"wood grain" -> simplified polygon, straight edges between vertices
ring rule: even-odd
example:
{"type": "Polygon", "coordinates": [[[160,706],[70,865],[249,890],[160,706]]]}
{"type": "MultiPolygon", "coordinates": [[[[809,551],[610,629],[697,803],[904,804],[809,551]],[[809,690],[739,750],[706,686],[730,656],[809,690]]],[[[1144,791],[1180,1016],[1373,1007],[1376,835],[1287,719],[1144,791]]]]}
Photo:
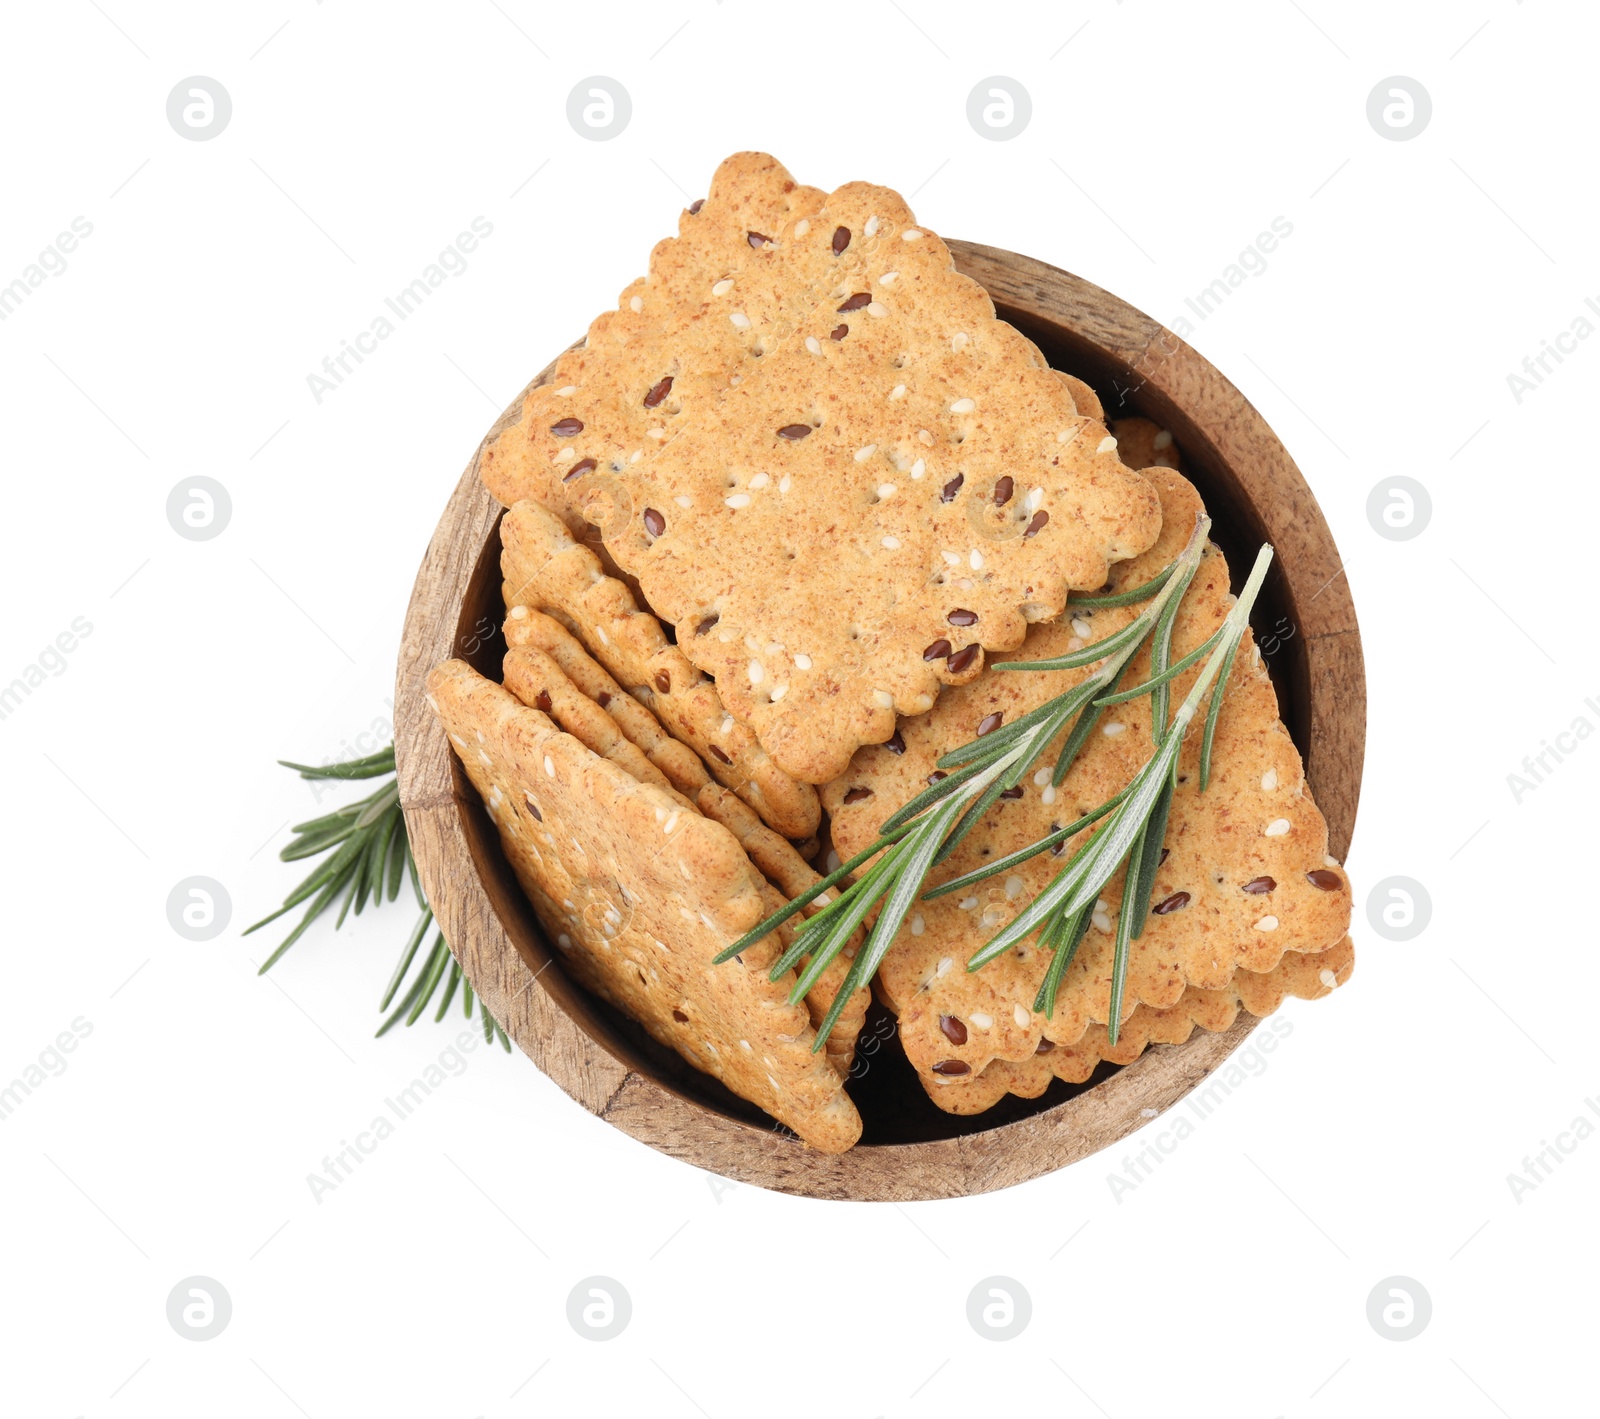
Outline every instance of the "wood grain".
{"type": "MultiPolygon", "coordinates": [[[[469,980],[516,1045],[587,1110],[664,1153],[728,1177],[789,1193],[835,1199],[902,1201],[976,1194],[1025,1181],[1108,1148],[1192,1091],[1240,1045],[1258,1022],[1247,1016],[1222,1035],[1198,1032],[1186,1045],[1150,1048],[1137,1062],[1059,1102],[1002,1125],[946,1116],[949,1134],[909,1143],[866,1143],[839,1157],[818,1155],[566,979],[499,850],[495,833],[424,699],[425,674],[438,661],[457,655],[499,678],[499,508],[477,480],[481,443],[451,496],[422,563],[408,608],[397,672],[396,749],[401,800],[425,892],[469,980]]],[[[1170,331],[1091,283],[1037,261],[997,249],[951,241],[958,267],[985,285],[1003,315],[1035,340],[1055,364],[1093,383],[1112,418],[1141,413],[1172,431],[1235,566],[1262,540],[1272,541],[1278,556],[1254,618],[1277,647],[1268,660],[1291,732],[1306,758],[1308,778],[1328,821],[1332,853],[1343,860],[1355,825],[1365,740],[1365,682],[1360,635],[1337,549],[1303,476],[1260,415],[1225,377],[1170,331]]],[[[521,394],[485,437],[485,444],[521,415],[521,394]]]]}

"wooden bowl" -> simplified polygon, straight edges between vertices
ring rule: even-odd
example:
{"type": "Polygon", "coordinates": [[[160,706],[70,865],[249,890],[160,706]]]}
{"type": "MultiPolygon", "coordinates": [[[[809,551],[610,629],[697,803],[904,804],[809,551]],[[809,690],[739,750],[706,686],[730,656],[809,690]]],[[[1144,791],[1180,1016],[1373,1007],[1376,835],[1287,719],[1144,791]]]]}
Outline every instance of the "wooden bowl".
{"type": "MultiPolygon", "coordinates": [[[[497,835],[424,699],[424,678],[433,664],[458,655],[498,682],[502,658],[499,507],[478,481],[479,447],[445,509],[416,580],[405,623],[396,688],[396,745],[401,801],[425,891],[471,984],[522,1050],[583,1107],[662,1152],[734,1179],[804,1196],[899,1201],[974,1194],[1031,1179],[1110,1146],[1194,1089],[1259,1023],[1247,1015],[1225,1034],[1196,1033],[1185,1045],[1152,1047],[1131,1067],[1103,1066],[1085,1086],[1057,1082],[1038,1100],[1012,1099],[971,1118],[944,1114],[928,1101],[884,1016],[868,1018],[885,1036],[851,1089],[866,1123],[862,1143],[839,1157],[816,1153],[567,978],[500,850],[497,835]]],[[[1173,432],[1237,576],[1268,540],[1278,553],[1253,618],[1287,726],[1305,759],[1309,781],[1329,824],[1331,852],[1345,858],[1357,809],[1365,736],[1365,685],[1360,638],[1339,555],[1316,502],[1286,450],[1251,405],[1219,371],[1158,323],[1079,277],[1025,257],[969,243],[950,242],[958,268],[985,285],[1001,315],[1036,341],[1054,365],[1090,381],[1112,418],[1141,413],[1173,432]]],[[[521,415],[521,394],[486,434],[485,444],[521,415]]]]}

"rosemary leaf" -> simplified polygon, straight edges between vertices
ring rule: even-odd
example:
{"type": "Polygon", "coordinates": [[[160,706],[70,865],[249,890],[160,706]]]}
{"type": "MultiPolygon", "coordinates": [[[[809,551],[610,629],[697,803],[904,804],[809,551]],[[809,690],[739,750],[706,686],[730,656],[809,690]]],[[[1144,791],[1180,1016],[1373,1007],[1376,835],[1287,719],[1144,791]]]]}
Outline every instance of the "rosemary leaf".
{"type": "Polygon", "coordinates": [[[1054,918],[1047,928],[1049,935],[1048,946],[1054,953],[1033,1005],[1034,1011],[1044,1013],[1048,1019],[1053,1016],[1058,992],[1065,971],[1072,961],[1090,924],[1091,912],[1084,910],[1072,916],[1054,918]]]}
{"type": "MultiPolygon", "coordinates": [[[[915,833],[888,853],[849,894],[849,903],[831,918],[822,942],[809,952],[810,958],[791,989],[789,998],[792,1004],[803,999],[877,901],[895,881],[896,858],[918,841],[915,833]]],[[[797,942],[774,966],[771,978],[775,980],[794,965],[794,960],[802,951],[801,942],[797,942]]]]}
{"type": "Polygon", "coordinates": [[[459,962],[452,959],[444,992],[434,1018],[436,1023],[443,1020],[452,1001],[456,990],[462,979],[462,970],[459,962]]]}
{"type": "Polygon", "coordinates": [[[1217,688],[1210,701],[1203,733],[1199,772],[1200,791],[1205,792],[1209,785],[1214,737],[1227,683],[1238,649],[1237,640],[1229,651],[1219,678],[1217,688]]]}
{"type": "Polygon", "coordinates": [[[378,1007],[380,1011],[387,1008],[411,964],[418,948],[433,920],[432,911],[425,909],[408,938],[397,965],[378,1007]]]}
{"type": "Polygon", "coordinates": [[[309,766],[282,760],[278,761],[282,766],[295,770],[304,779],[338,779],[345,780],[371,778],[396,771],[393,744],[366,757],[323,766],[309,766]]]}
{"type": "Polygon", "coordinates": [[[1114,1046],[1119,1034],[1140,874],[1138,869],[1146,834],[1142,827],[1131,846],[1115,935],[1113,965],[1107,1019],[1108,1041],[1114,1046]]]}
{"type": "Polygon", "coordinates": [[[1173,566],[1169,565],[1149,581],[1135,588],[1118,594],[1102,596],[1074,597],[1070,599],[1069,610],[1084,609],[1110,609],[1135,604],[1148,599],[1163,588],[1173,571],[1173,566]]]}
{"type": "Polygon", "coordinates": [[[922,899],[929,900],[962,890],[988,878],[1006,871],[1066,841],[1110,812],[1123,801],[1129,790],[1125,788],[1111,799],[1067,826],[1056,830],[1036,841],[925,892],[922,899]]]}
{"type": "Polygon", "coordinates": [[[880,835],[886,835],[905,825],[912,819],[937,803],[945,800],[970,781],[990,768],[995,759],[1004,755],[999,753],[991,755],[986,751],[984,757],[978,758],[921,791],[879,826],[880,835]]]}
{"type": "MultiPolygon", "coordinates": [[[[888,950],[919,890],[945,833],[961,806],[960,799],[952,799],[931,815],[922,831],[903,844],[904,862],[868,939],[859,950],[826,1015],[818,1027],[812,1049],[814,1053],[821,1050],[850,997],[856,989],[870,981],[888,950]]],[[[803,998],[803,992],[791,995],[791,999],[803,998]]]]}
{"type": "Polygon", "coordinates": [[[1079,650],[1057,657],[1033,661],[998,662],[989,667],[996,671],[1058,671],[1091,665],[1121,651],[1133,648],[1140,644],[1148,633],[1151,626],[1141,617],[1108,636],[1090,643],[1079,650]]]}
{"type": "MultiPolygon", "coordinates": [[[[881,836],[877,842],[838,867],[792,900],[714,958],[715,965],[726,962],[760,940],[877,854],[904,835],[906,829],[891,835],[881,836]]],[[[836,899],[827,905],[830,909],[838,903],[836,899]]]]}
{"type": "Polygon", "coordinates": [[[408,833],[402,813],[398,820],[399,827],[391,843],[387,868],[388,885],[387,890],[387,899],[392,902],[396,899],[401,885],[405,864],[405,860],[409,852],[408,833]]]}
{"type": "Polygon", "coordinates": [[[1176,761],[1164,790],[1153,809],[1143,837],[1141,853],[1130,859],[1129,871],[1136,873],[1137,879],[1131,935],[1134,940],[1142,935],[1150,907],[1155,878],[1162,856],[1166,826],[1176,785],[1176,761]]]}
{"type": "Polygon", "coordinates": [[[1220,629],[1199,646],[1157,675],[1135,687],[1100,697],[1094,702],[1101,707],[1110,707],[1139,698],[1154,691],[1164,683],[1171,681],[1209,654],[1220,641],[1222,633],[1220,629]]]}

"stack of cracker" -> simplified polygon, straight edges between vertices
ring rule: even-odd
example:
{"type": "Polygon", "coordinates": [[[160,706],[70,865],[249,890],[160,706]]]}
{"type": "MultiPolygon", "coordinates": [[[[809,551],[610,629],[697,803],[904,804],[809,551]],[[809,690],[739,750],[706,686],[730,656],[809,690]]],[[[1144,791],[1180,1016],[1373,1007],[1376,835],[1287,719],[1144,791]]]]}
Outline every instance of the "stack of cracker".
{"type": "MultiPolygon", "coordinates": [[[[793,1005],[794,976],[767,978],[794,929],[788,924],[723,966],[715,956],[812,884],[825,806],[838,852],[856,852],[986,715],[1019,716],[1082,675],[987,672],[995,651],[1041,658],[1126,625],[1132,609],[1074,616],[1071,593],[1139,585],[1177,553],[1200,505],[1168,436],[1129,420],[1110,429],[1089,386],[1049,367],[893,191],[857,182],[828,193],[799,185],[772,157],[747,152],[729,159],[648,265],[480,458],[484,483],[508,508],[502,526],[507,652],[500,686],[452,660],[430,676],[430,697],[569,973],[694,1064],[826,1152],[851,1147],[862,1123],[844,1086],[868,997],[857,990],[821,1051],[814,1030],[840,990],[853,946],[793,1005]]],[[[966,1113],[1168,1041],[1331,988],[1349,974],[1348,896],[1267,681],[1247,646],[1222,713],[1215,783],[1202,799],[1185,764],[1150,926],[1136,945],[1119,1042],[1106,1038],[1110,919],[1099,911],[1048,1022],[1030,1010],[1046,962],[1028,944],[972,976],[964,963],[1060,866],[1048,853],[967,898],[922,902],[885,961],[876,984],[935,1103],[966,1113]]],[[[1122,706],[1057,790],[1032,785],[991,812],[929,885],[1037,838],[1123,787],[1151,750],[1148,704],[1122,706]]],[[[1227,611],[1227,569],[1212,548],[1183,605],[1174,653],[1200,643],[1227,611]]]]}

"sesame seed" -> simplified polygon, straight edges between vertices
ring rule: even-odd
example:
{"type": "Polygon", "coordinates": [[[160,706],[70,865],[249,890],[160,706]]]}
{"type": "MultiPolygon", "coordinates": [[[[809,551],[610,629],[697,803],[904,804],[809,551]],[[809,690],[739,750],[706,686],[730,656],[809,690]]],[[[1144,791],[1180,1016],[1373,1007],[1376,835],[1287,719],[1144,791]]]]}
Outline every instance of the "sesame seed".
{"type": "Polygon", "coordinates": [[[518,605],[511,608],[510,613],[511,619],[525,619],[529,614],[529,609],[524,605],[518,605]]]}
{"type": "Polygon", "coordinates": [[[918,440],[927,446],[931,446],[935,442],[932,435],[926,428],[918,431],[918,440]]]}
{"type": "Polygon", "coordinates": [[[1034,784],[1039,787],[1043,787],[1048,784],[1052,776],[1051,770],[1047,768],[1042,768],[1034,774],[1033,779],[1034,784]]]}
{"type": "Polygon", "coordinates": [[[864,226],[863,231],[864,235],[869,238],[875,236],[879,229],[879,218],[875,215],[871,215],[868,219],[864,226]]]}
{"type": "Polygon", "coordinates": [[[787,493],[790,489],[792,485],[792,480],[789,475],[785,475],[780,480],[778,487],[779,493],[787,493]]]}
{"type": "Polygon", "coordinates": [[[712,292],[713,296],[721,296],[726,294],[734,287],[734,282],[732,278],[725,278],[716,282],[712,287],[712,292]]]}
{"type": "Polygon", "coordinates": [[[969,341],[969,336],[963,332],[959,332],[951,338],[951,347],[953,351],[960,351],[969,341]]]}
{"type": "Polygon", "coordinates": [[[969,896],[960,900],[958,904],[959,909],[965,911],[970,911],[975,909],[979,904],[978,898],[974,896],[969,896]]]}
{"type": "Polygon", "coordinates": [[[898,400],[904,397],[907,391],[905,384],[898,384],[892,390],[888,396],[890,400],[898,400]]]}
{"type": "Polygon", "coordinates": [[[555,769],[552,757],[546,754],[543,758],[543,766],[548,777],[555,778],[555,769]]]}
{"type": "Polygon", "coordinates": [[[1108,435],[1101,440],[1096,450],[1097,454],[1104,454],[1114,451],[1117,447],[1117,441],[1115,437],[1108,435]]]}
{"type": "Polygon", "coordinates": [[[1153,448],[1157,450],[1163,450],[1171,446],[1173,442],[1173,437],[1169,430],[1160,430],[1153,439],[1153,448]]]}
{"type": "Polygon", "coordinates": [[[936,972],[936,977],[942,977],[950,971],[954,964],[953,958],[948,956],[940,959],[936,972]]]}
{"type": "Polygon", "coordinates": [[[1116,737],[1125,732],[1127,727],[1123,722],[1113,721],[1106,724],[1103,728],[1102,732],[1107,737],[1116,737]]]}
{"type": "Polygon", "coordinates": [[[978,549],[972,548],[969,554],[969,564],[972,570],[981,570],[985,564],[984,558],[978,549]]]}
{"type": "Polygon", "coordinates": [[[811,657],[805,654],[796,654],[793,658],[793,662],[798,669],[807,670],[811,668],[813,663],[811,657]]]}
{"type": "Polygon", "coordinates": [[[886,308],[880,303],[876,301],[872,301],[866,307],[867,313],[874,318],[884,318],[888,313],[886,308]]]}
{"type": "Polygon", "coordinates": [[[572,460],[576,457],[576,450],[569,446],[561,449],[554,457],[555,462],[564,462],[572,460]]]}
{"type": "Polygon", "coordinates": [[[747,329],[751,327],[751,322],[748,317],[741,310],[730,313],[729,320],[738,329],[747,329]]]}
{"type": "Polygon", "coordinates": [[[1112,923],[1108,914],[1103,911],[1097,911],[1092,914],[1092,923],[1097,930],[1109,934],[1112,929],[1112,923]]]}
{"type": "Polygon", "coordinates": [[[1319,979],[1322,985],[1329,989],[1337,988],[1338,983],[1337,978],[1335,974],[1331,969],[1323,968],[1319,974],[1319,979]]]}
{"type": "Polygon", "coordinates": [[[559,388],[554,392],[561,397],[569,397],[576,392],[577,386],[573,385],[570,385],[559,388]]]}
{"type": "Polygon", "coordinates": [[[630,299],[629,305],[631,310],[635,313],[641,312],[643,307],[643,302],[641,297],[636,295],[630,299]]]}
{"type": "Polygon", "coordinates": [[[1092,636],[1092,628],[1082,618],[1074,617],[1070,622],[1075,635],[1086,641],[1092,636]]]}
{"type": "Polygon", "coordinates": [[[1255,929],[1259,931],[1268,932],[1276,930],[1279,924],[1278,917],[1269,915],[1261,918],[1255,924],[1255,929]]]}
{"type": "Polygon", "coordinates": [[[879,279],[879,283],[885,286],[892,285],[900,274],[896,271],[890,271],[883,274],[879,279]]]}
{"type": "Polygon", "coordinates": [[[662,830],[664,834],[670,834],[678,823],[681,815],[679,811],[674,810],[668,817],[663,825],[662,830]]]}
{"type": "Polygon", "coordinates": [[[809,219],[802,219],[793,227],[793,235],[797,237],[802,237],[807,234],[810,228],[810,224],[809,219]]]}
{"type": "Polygon", "coordinates": [[[1331,855],[1324,855],[1324,866],[1337,869],[1340,865],[1339,861],[1331,855]]]}
{"type": "Polygon", "coordinates": [[[975,400],[969,397],[964,397],[953,402],[950,406],[950,412],[954,414],[967,414],[975,411],[975,400]]]}
{"type": "Polygon", "coordinates": [[[752,497],[747,493],[740,493],[727,497],[724,501],[729,508],[736,509],[747,507],[752,503],[752,497]]]}
{"type": "Polygon", "coordinates": [[[1022,894],[1024,888],[1024,883],[1022,877],[1015,875],[1010,875],[1005,882],[1005,891],[1008,899],[1014,899],[1022,894]]]}
{"type": "Polygon", "coordinates": [[[1275,767],[1269,769],[1261,776],[1261,790],[1270,792],[1276,789],[1278,785],[1278,776],[1275,767]]]}
{"type": "Polygon", "coordinates": [[[751,684],[760,684],[765,677],[765,669],[758,660],[751,660],[747,667],[747,674],[751,684]]]}
{"type": "Polygon", "coordinates": [[[910,923],[911,934],[915,936],[919,936],[923,934],[925,930],[925,920],[921,914],[917,913],[912,916],[910,923]]]}
{"type": "Polygon", "coordinates": [[[901,544],[898,538],[891,536],[885,536],[882,540],[881,546],[885,549],[891,551],[900,549],[901,544]]]}
{"type": "Polygon", "coordinates": [[[787,692],[788,687],[785,683],[784,685],[775,685],[772,690],[770,698],[774,702],[781,700],[787,692]]]}
{"type": "Polygon", "coordinates": [[[1037,510],[1043,501],[1045,491],[1041,486],[1030,489],[1023,501],[1023,510],[1030,513],[1037,510]]]}
{"type": "Polygon", "coordinates": [[[947,550],[940,551],[943,559],[951,567],[956,567],[961,565],[962,559],[959,553],[947,550]]]}
{"type": "Polygon", "coordinates": [[[1027,1028],[1030,1022],[1029,1012],[1019,1004],[1013,1006],[1013,1018],[1019,1028],[1027,1028]]]}
{"type": "Polygon", "coordinates": [[[874,454],[876,450],[876,444],[868,444],[856,450],[854,457],[856,462],[864,462],[874,454]]]}
{"type": "Polygon", "coordinates": [[[926,465],[924,459],[918,458],[913,463],[910,470],[910,474],[913,480],[918,480],[923,477],[926,471],[926,465]]]}
{"type": "Polygon", "coordinates": [[[1264,830],[1264,836],[1271,837],[1277,837],[1287,835],[1291,829],[1290,821],[1285,818],[1278,818],[1269,823],[1264,830]]]}
{"type": "Polygon", "coordinates": [[[991,1028],[994,1022],[992,1016],[982,1012],[972,1012],[968,1017],[973,1025],[978,1029],[987,1030],[991,1028]]]}
{"type": "Polygon", "coordinates": [[[878,708],[889,709],[893,707],[893,697],[890,693],[880,689],[875,689],[872,693],[873,702],[878,708]]]}
{"type": "Polygon", "coordinates": [[[814,337],[808,336],[805,341],[805,346],[808,351],[814,355],[819,355],[823,352],[819,341],[814,337]]]}
{"type": "Polygon", "coordinates": [[[902,240],[909,242],[921,239],[924,234],[921,230],[913,227],[914,228],[908,228],[901,233],[902,240]]]}
{"type": "Polygon", "coordinates": [[[1057,794],[1057,790],[1053,784],[1047,784],[1043,789],[1041,795],[1041,802],[1046,805],[1050,805],[1056,800],[1057,794]]]}
{"type": "MultiPolygon", "coordinates": [[[[894,496],[898,486],[891,483],[884,483],[877,486],[876,490],[879,501],[886,501],[894,496]]],[[[858,462],[862,456],[858,452],[857,456],[858,462]]]]}
{"type": "Polygon", "coordinates": [[[1105,898],[1098,898],[1093,909],[1100,913],[1108,913],[1110,909],[1110,904],[1105,898]]]}
{"type": "Polygon", "coordinates": [[[692,499],[686,495],[678,495],[674,498],[674,502],[679,506],[686,509],[692,507],[692,499]]]}
{"type": "Polygon", "coordinates": [[[770,482],[770,478],[768,474],[763,472],[757,474],[751,478],[748,486],[752,489],[758,490],[767,486],[770,482]]]}

